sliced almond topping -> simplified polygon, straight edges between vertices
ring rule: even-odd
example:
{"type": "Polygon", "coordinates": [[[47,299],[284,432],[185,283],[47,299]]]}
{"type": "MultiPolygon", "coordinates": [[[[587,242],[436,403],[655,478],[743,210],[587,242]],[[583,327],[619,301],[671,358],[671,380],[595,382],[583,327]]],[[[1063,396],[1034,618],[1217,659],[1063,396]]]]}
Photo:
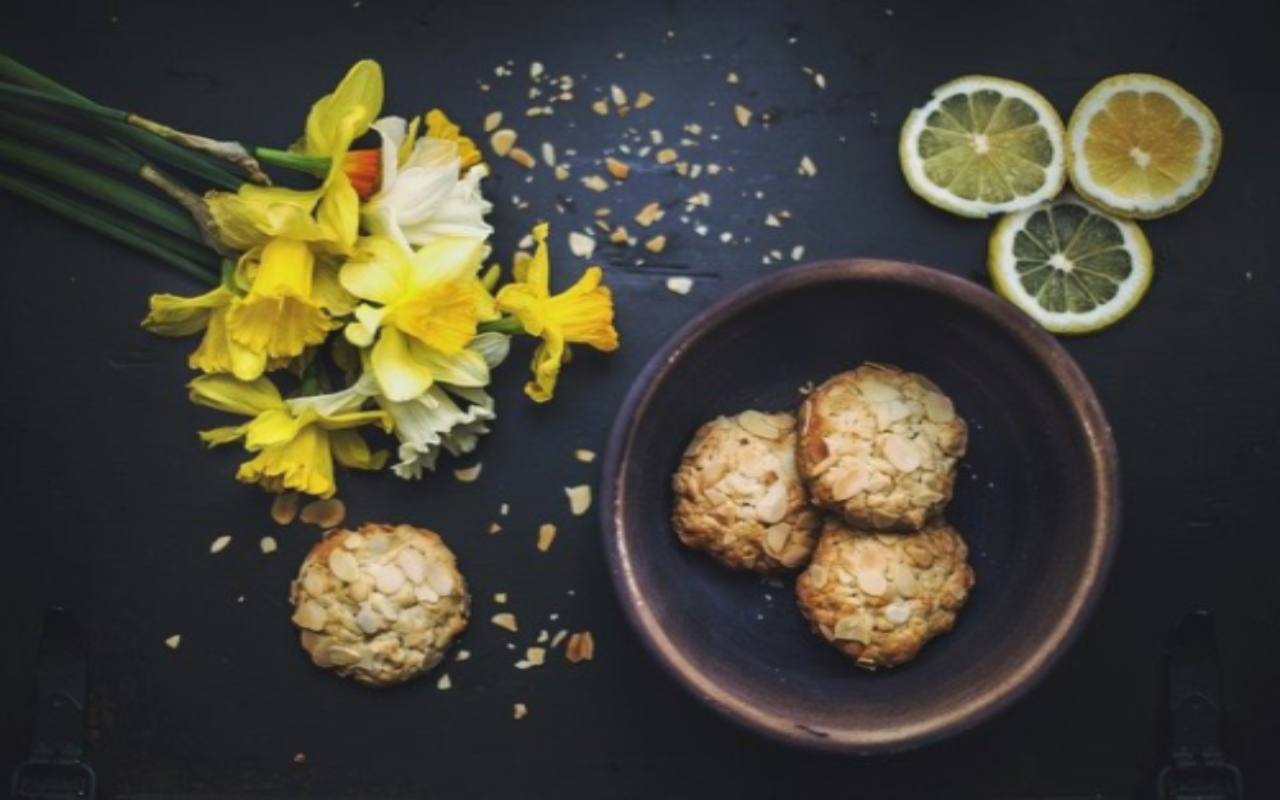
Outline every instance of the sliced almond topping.
{"type": "Polygon", "coordinates": [[[538,528],[537,543],[537,549],[542,552],[547,552],[553,543],[557,533],[557,529],[555,525],[550,523],[544,523],[538,528]]]}
{"type": "Polygon", "coordinates": [[[769,525],[779,522],[785,516],[787,509],[787,498],[786,485],[779,479],[773,483],[757,501],[755,505],[755,514],[762,523],[769,525]]]}
{"type": "Polygon", "coordinates": [[[911,598],[916,596],[918,589],[917,583],[914,574],[910,568],[904,564],[897,565],[894,575],[894,587],[898,594],[906,598],[911,598]]]}
{"type": "Polygon", "coordinates": [[[668,164],[677,160],[678,156],[678,152],[672,148],[664,148],[655,153],[655,160],[660,164],[668,164]]]}
{"type": "Polygon", "coordinates": [[[666,279],[666,286],[668,290],[674,293],[687,296],[693,287],[693,279],[688,277],[680,276],[671,276],[666,279]]]}
{"type": "Polygon", "coordinates": [[[360,575],[357,561],[354,555],[345,550],[332,550],[329,555],[327,560],[330,571],[341,580],[349,583],[358,580],[360,575]]]}
{"type": "Polygon", "coordinates": [[[646,205],[636,214],[634,218],[637,223],[643,227],[648,227],[662,218],[665,213],[660,204],[656,202],[651,202],[646,205]]]}
{"type": "Polygon", "coordinates": [[[738,104],[734,106],[734,115],[737,122],[741,127],[748,127],[752,118],[752,111],[744,105],[738,104]]]}
{"type": "Polygon", "coordinates": [[[851,468],[834,477],[831,487],[832,499],[838,502],[842,502],[854,496],[863,490],[869,484],[869,475],[866,470],[858,468],[851,468]]]}
{"type": "Polygon", "coordinates": [[[785,549],[790,537],[792,530],[791,526],[784,523],[777,523],[766,529],[764,543],[766,551],[776,555],[782,553],[785,549]]]}
{"type": "Polygon", "coordinates": [[[630,170],[629,166],[625,163],[613,157],[606,157],[605,162],[606,170],[615,178],[619,180],[624,180],[628,178],[630,170]]]}
{"type": "Polygon", "coordinates": [[[571,512],[576,516],[580,516],[586,513],[590,508],[592,501],[592,491],[589,485],[584,484],[570,487],[565,487],[565,492],[569,501],[571,512]]]}
{"type": "Polygon", "coordinates": [[[870,641],[870,625],[861,615],[854,615],[840,618],[833,629],[833,635],[835,639],[853,641],[866,644],[870,641]]]}
{"type": "Polygon", "coordinates": [[[954,407],[952,402],[948,397],[934,392],[930,392],[924,396],[924,406],[927,417],[933,422],[944,424],[952,421],[955,417],[954,407]]]}
{"type": "Polygon", "coordinates": [[[517,134],[513,129],[505,128],[493,132],[490,137],[490,141],[491,147],[496,154],[501,157],[505,157],[509,154],[518,138],[517,134]]]}
{"type": "Polygon", "coordinates": [[[212,554],[217,554],[223,551],[230,543],[233,537],[224,534],[219,536],[214,539],[210,546],[209,551],[212,554]]]}
{"type": "Polygon", "coordinates": [[[932,553],[926,548],[917,544],[912,543],[905,546],[905,550],[912,563],[917,567],[923,569],[927,569],[933,564],[934,558],[932,553]]]}
{"type": "Polygon", "coordinates": [[[483,128],[484,132],[491,133],[500,126],[503,116],[502,111],[491,111],[484,117],[483,128]]]}
{"type": "Polygon", "coordinates": [[[668,238],[664,235],[657,235],[646,241],[644,246],[648,250],[656,254],[664,251],[668,238]]]}
{"type": "Polygon", "coordinates": [[[314,600],[306,600],[296,609],[291,619],[298,627],[314,631],[323,631],[327,615],[324,607],[314,600]]]}
{"type": "Polygon", "coordinates": [[[574,255],[583,258],[590,258],[594,252],[596,245],[596,241],[594,237],[585,234],[578,231],[570,231],[568,238],[569,248],[574,255]]]}
{"type": "Polygon", "coordinates": [[[282,526],[291,524],[297,516],[299,505],[299,496],[297,492],[290,491],[277,495],[273,500],[270,513],[273,521],[282,526]]]}
{"type": "Polygon", "coordinates": [[[514,633],[518,631],[518,627],[516,618],[514,614],[509,612],[503,612],[493,615],[491,622],[495,625],[514,633]]]}
{"type": "Polygon", "coordinates": [[[455,588],[454,574],[447,566],[438,561],[429,561],[425,563],[424,574],[425,582],[430,588],[441,596],[448,596],[452,594],[455,588]]]}
{"type": "Polygon", "coordinates": [[[749,410],[741,413],[734,419],[742,428],[752,434],[770,440],[776,440],[780,437],[782,432],[769,417],[759,411],[749,410]]]}
{"type": "Polygon", "coordinates": [[[903,472],[911,472],[919,468],[922,462],[922,458],[919,448],[910,440],[900,435],[891,433],[886,435],[882,445],[885,456],[894,467],[903,472]]]}
{"type": "Polygon", "coordinates": [[[637,95],[634,101],[634,107],[637,109],[642,109],[647,107],[653,103],[655,98],[649,93],[642,90],[637,95]]]}
{"type": "Polygon", "coordinates": [[[513,161],[527,169],[533,168],[536,163],[534,157],[525,150],[519,147],[512,147],[507,155],[513,161]]]}
{"type": "Polygon", "coordinates": [[[888,587],[887,581],[879,570],[862,570],[855,574],[858,584],[862,591],[870,595],[877,597],[883,595],[888,587]]]}
{"type": "Polygon", "coordinates": [[[327,529],[341,525],[346,515],[346,508],[342,500],[335,498],[329,498],[312,502],[303,507],[298,518],[304,523],[327,529]]]}
{"type": "Polygon", "coordinates": [[[590,630],[571,634],[566,647],[566,659],[573,663],[592,660],[594,655],[594,640],[590,630]]]}

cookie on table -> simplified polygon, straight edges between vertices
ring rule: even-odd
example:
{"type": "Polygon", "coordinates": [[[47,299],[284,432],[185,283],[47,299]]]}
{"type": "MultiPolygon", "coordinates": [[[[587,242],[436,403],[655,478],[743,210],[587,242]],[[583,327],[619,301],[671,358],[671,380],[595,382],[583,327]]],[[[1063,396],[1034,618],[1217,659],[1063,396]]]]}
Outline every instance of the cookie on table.
{"type": "Polygon", "coordinates": [[[814,503],[841,516],[851,526],[876,530],[915,531],[942,511],[952,496],[957,460],[964,455],[967,442],[967,424],[956,414],[950,399],[927,378],[892,366],[866,363],[854,370],[835,375],[809,394],[800,408],[798,464],[814,503]]]}
{"type": "Polygon", "coordinates": [[[911,660],[929,639],[950,630],[976,579],[967,559],[968,549],[958,532],[944,521],[935,520],[916,533],[899,534],[853,530],[834,517],[828,517],[809,566],[796,579],[797,602],[816,633],[854,660],[858,666],[871,670],[900,665],[911,660]]]}
{"type": "Polygon", "coordinates": [[[770,414],[749,410],[732,417],[720,417],[702,425],[692,439],[672,480],[676,499],[673,516],[675,530],[684,545],[704,551],[731,568],[765,572],[792,570],[805,564],[814,546],[819,517],[807,504],[807,494],[795,465],[796,440],[794,415],[786,413],[770,414]]]}
{"type": "Polygon", "coordinates": [[[297,579],[291,583],[292,620],[301,632],[301,643],[316,665],[370,686],[386,686],[406,681],[434,667],[467,624],[470,600],[465,581],[457,568],[455,556],[436,532],[419,527],[370,523],[357,530],[334,530],[314,547],[302,563],[297,579]]]}

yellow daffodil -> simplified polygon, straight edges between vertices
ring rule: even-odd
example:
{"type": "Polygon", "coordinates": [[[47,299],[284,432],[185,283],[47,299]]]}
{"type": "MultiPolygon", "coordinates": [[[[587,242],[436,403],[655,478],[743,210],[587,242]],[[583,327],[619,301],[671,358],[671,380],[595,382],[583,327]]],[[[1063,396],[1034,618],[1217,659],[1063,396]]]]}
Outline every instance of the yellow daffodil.
{"type": "Polygon", "coordinates": [[[489,248],[481,239],[442,237],[413,252],[384,237],[365,237],[354,255],[341,269],[340,282],[349,293],[365,301],[354,310],[355,320],[344,329],[347,339],[358,347],[371,347],[370,364],[381,393],[395,402],[411,401],[426,392],[437,379],[452,383],[456,374],[473,372],[484,365],[481,356],[465,348],[476,336],[478,323],[496,315],[492,299],[476,275],[489,248]]]}
{"type": "Polygon", "coordinates": [[[226,318],[230,308],[239,300],[234,293],[223,286],[201,295],[189,298],[168,294],[155,294],[150,299],[150,312],[142,323],[143,327],[156,334],[168,336],[187,336],[204,329],[204,336],[199,346],[188,358],[189,367],[208,373],[229,373],[242,380],[252,380],[262,375],[267,366],[268,359],[265,353],[253,351],[232,340],[227,333],[226,318]]]}
{"type": "Polygon", "coordinates": [[[568,345],[574,343],[586,344],[600,351],[614,351],[619,345],[618,333],[613,325],[614,311],[610,289],[601,283],[602,271],[598,266],[590,266],[575,284],[561,294],[551,295],[549,288],[549,259],[546,241],[549,226],[543,222],[532,229],[537,246],[533,257],[515,264],[515,281],[501,288],[496,298],[499,309],[515,316],[526,332],[543,340],[535,352],[532,365],[533,379],[525,385],[525,393],[536,402],[546,402],[552,398],[559,371],[569,355],[568,345]]]}
{"type": "Polygon", "coordinates": [[[457,146],[457,153],[461,167],[464,171],[481,162],[482,158],[479,150],[472,139],[462,134],[460,126],[451,121],[445,113],[438,109],[432,109],[424,116],[427,127],[426,137],[434,139],[454,142],[457,146]]]}
{"type": "Polygon", "coordinates": [[[367,398],[349,390],[333,394],[284,400],[272,382],[264,377],[246,383],[224,375],[210,375],[198,377],[188,385],[192,402],[222,411],[252,417],[248,423],[200,432],[201,440],[212,447],[244,438],[246,449],[256,455],[239,467],[236,478],[245,483],[255,483],[272,492],[292,490],[327,498],[335,494],[333,460],[349,468],[372,470],[381,468],[386,462],[387,452],[374,453],[354,429],[367,424],[377,424],[389,431],[391,422],[384,411],[358,411],[367,398]]]}
{"type": "Polygon", "coordinates": [[[301,354],[305,347],[322,343],[332,326],[320,301],[314,296],[315,256],[306,243],[286,238],[275,238],[261,248],[259,261],[247,296],[229,308],[226,319],[227,331],[232,341],[254,352],[273,358],[289,358],[301,354]]]}
{"type": "MultiPolygon", "coordinates": [[[[378,62],[364,59],[353,66],[334,91],[314,104],[306,122],[304,138],[294,151],[301,156],[328,160],[328,169],[322,186],[312,190],[296,190],[245,184],[236,194],[214,192],[205,197],[220,236],[227,245],[235,249],[247,249],[276,236],[318,243],[325,248],[348,253],[356,241],[359,218],[359,195],[347,170],[347,155],[353,141],[367,131],[381,109],[383,98],[383,78],[378,62]]],[[[360,163],[357,158],[352,171],[359,176],[360,163]]]]}

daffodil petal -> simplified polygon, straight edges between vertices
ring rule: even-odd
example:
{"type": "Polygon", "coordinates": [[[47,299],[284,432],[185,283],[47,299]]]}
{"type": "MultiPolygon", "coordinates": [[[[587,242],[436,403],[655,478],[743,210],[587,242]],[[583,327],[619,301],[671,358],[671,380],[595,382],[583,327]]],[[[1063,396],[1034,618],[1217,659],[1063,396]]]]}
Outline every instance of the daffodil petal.
{"type": "Polygon", "coordinates": [[[220,286],[208,292],[194,297],[185,297],[169,294],[153,294],[149,300],[150,311],[141,324],[144,328],[153,333],[168,336],[184,336],[193,334],[205,328],[213,310],[224,307],[231,302],[233,295],[225,288],[220,286]]]}
{"type": "Polygon", "coordinates": [[[346,149],[354,139],[366,131],[381,109],[384,91],[382,71],[377,62],[365,58],[353,65],[333,92],[315,103],[306,122],[305,150],[310,154],[332,156],[346,149]]]}
{"type": "Polygon", "coordinates": [[[338,430],[330,434],[333,455],[338,463],[348,468],[366,470],[378,470],[384,466],[388,458],[387,451],[372,451],[367,442],[355,430],[338,430]]]}
{"type": "Polygon", "coordinates": [[[370,363],[382,394],[391,400],[399,402],[411,400],[419,396],[431,386],[433,379],[430,368],[416,361],[411,352],[408,338],[395,328],[388,327],[383,329],[371,352],[370,363]]]}
{"type": "Polygon", "coordinates": [[[474,351],[480,354],[490,370],[497,368],[506,358],[510,349],[510,336],[494,332],[485,332],[476,336],[468,346],[468,350],[474,351]]]}
{"type": "Polygon", "coordinates": [[[346,174],[339,172],[330,176],[329,182],[321,199],[317,214],[318,222],[334,233],[334,239],[339,251],[345,253],[351,251],[357,239],[359,222],[359,196],[346,174]]]}
{"type": "Polygon", "coordinates": [[[211,447],[229,443],[244,437],[248,424],[244,425],[220,427],[199,432],[199,437],[203,443],[211,447]]]}
{"type": "Polygon", "coordinates": [[[427,366],[436,381],[464,387],[477,387],[487,385],[490,379],[490,372],[484,358],[480,353],[470,349],[464,349],[451,355],[447,355],[431,348],[420,345],[415,342],[410,345],[416,361],[427,366]]]}
{"type": "Polygon", "coordinates": [[[360,239],[355,252],[339,270],[339,279],[344,289],[358,298],[385,305],[393,302],[408,289],[412,267],[406,250],[392,240],[382,236],[371,236],[360,239]]]}
{"type": "Polygon", "coordinates": [[[242,482],[259,484],[269,491],[279,492],[291,490],[322,497],[331,497],[336,491],[329,434],[312,424],[303,428],[296,437],[283,443],[263,448],[254,458],[240,466],[236,476],[242,482]]]}
{"type": "Polygon", "coordinates": [[[407,123],[404,118],[396,116],[387,116],[374,121],[370,127],[380,135],[380,149],[381,189],[372,198],[377,199],[385,189],[395,183],[398,172],[401,148],[406,139],[407,123]]]}
{"type": "Polygon", "coordinates": [[[489,246],[481,239],[458,237],[442,237],[427,244],[415,251],[410,260],[412,267],[409,277],[410,291],[457,281],[463,278],[477,275],[484,259],[488,256],[489,246]]]}
{"type": "Polygon", "coordinates": [[[190,400],[196,404],[231,413],[254,417],[268,410],[284,408],[284,402],[274,384],[264,376],[252,381],[241,381],[229,375],[217,374],[197,377],[188,384],[190,400]]]}

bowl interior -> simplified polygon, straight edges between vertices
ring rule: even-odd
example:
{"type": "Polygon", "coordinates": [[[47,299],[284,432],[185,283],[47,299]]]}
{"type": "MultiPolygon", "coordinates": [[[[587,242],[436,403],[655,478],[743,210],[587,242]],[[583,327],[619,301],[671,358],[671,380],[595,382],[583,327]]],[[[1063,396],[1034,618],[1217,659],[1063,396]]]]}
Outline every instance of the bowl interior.
{"type": "Polygon", "coordinates": [[[1073,630],[1102,577],[1114,512],[1109,494],[1110,439],[1091,392],[1059,347],[978,287],[934,271],[903,265],[882,269],[847,261],[771,282],[767,289],[749,290],[689,327],[669,358],[658,357],[615,430],[608,541],[623,602],[647,642],[685,685],[727,714],[775,736],[837,749],[868,750],[902,748],[965,727],[1001,705],[1046,665],[1073,630]],[[794,602],[792,578],[770,581],[722,568],[707,557],[680,546],[671,527],[671,476],[695,428],[714,416],[748,409],[795,409],[803,386],[868,360],[891,363],[926,375],[948,393],[970,425],[970,444],[946,515],[968,541],[978,582],[953,631],[930,642],[914,662],[896,669],[868,674],[810,633],[794,602]],[[1080,379],[1085,396],[1062,384],[1063,371],[1080,379]],[[1092,429],[1080,405],[1096,415],[1102,432],[1092,429]],[[902,269],[923,279],[902,281],[902,269]],[[1098,436],[1108,458],[1098,461],[1098,436]]]}

